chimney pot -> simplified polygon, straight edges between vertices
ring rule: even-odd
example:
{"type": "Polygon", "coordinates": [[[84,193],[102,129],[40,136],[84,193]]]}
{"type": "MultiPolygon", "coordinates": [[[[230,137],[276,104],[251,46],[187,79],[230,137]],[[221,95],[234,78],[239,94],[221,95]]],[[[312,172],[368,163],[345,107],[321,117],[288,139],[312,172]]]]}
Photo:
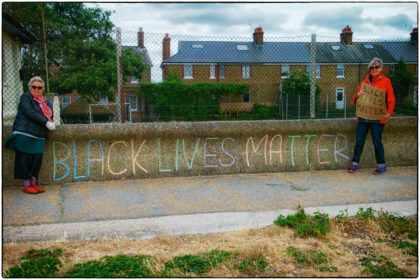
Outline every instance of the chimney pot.
{"type": "Polygon", "coordinates": [[[411,41],[416,42],[418,42],[418,28],[413,28],[412,31],[411,35],[410,33],[411,37],[411,41]]]}
{"type": "Polygon", "coordinates": [[[138,47],[142,49],[144,48],[144,33],[142,27],[140,27],[138,33],[137,32],[138,36],[138,47]]]}
{"type": "Polygon", "coordinates": [[[163,61],[170,57],[170,38],[168,34],[169,33],[166,33],[162,43],[163,47],[163,61]]]}
{"type": "Polygon", "coordinates": [[[256,28],[255,29],[253,34],[254,42],[257,45],[263,45],[263,33],[264,35],[263,29],[262,27],[258,27],[256,28]]]}
{"type": "Polygon", "coordinates": [[[343,30],[342,28],[342,33],[340,35],[340,39],[341,43],[345,44],[346,45],[352,45],[352,37],[353,33],[348,24],[343,30]]]}

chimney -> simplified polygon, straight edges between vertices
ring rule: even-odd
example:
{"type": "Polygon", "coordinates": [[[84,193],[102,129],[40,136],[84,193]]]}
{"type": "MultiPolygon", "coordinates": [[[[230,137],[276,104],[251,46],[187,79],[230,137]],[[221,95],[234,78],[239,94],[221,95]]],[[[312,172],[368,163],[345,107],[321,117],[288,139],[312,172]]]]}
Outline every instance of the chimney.
{"type": "Polygon", "coordinates": [[[259,27],[255,28],[253,35],[254,41],[255,44],[258,45],[263,45],[263,35],[264,33],[262,27],[259,27]]]}
{"type": "Polygon", "coordinates": [[[345,44],[346,45],[352,45],[352,37],[353,33],[348,24],[342,31],[342,33],[340,35],[340,39],[341,43],[345,44]]]}
{"type": "Polygon", "coordinates": [[[164,61],[168,58],[170,57],[170,36],[169,38],[168,33],[166,33],[165,37],[164,37],[162,45],[163,45],[163,61],[164,61]]]}
{"type": "Polygon", "coordinates": [[[411,41],[414,42],[418,42],[418,28],[413,28],[411,35],[410,33],[411,37],[411,41]]]}
{"type": "Polygon", "coordinates": [[[138,47],[142,49],[144,49],[144,33],[142,27],[140,27],[138,33],[137,32],[138,38],[138,47]]]}

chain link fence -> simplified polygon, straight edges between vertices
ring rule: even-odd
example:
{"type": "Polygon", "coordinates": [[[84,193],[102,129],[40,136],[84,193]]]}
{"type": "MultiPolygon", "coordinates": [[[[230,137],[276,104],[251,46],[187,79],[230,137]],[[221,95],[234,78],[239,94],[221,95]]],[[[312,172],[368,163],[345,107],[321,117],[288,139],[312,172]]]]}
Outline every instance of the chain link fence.
{"type": "MultiPolygon", "coordinates": [[[[405,80],[405,85],[393,85],[396,97],[395,115],[417,115],[417,30],[405,38],[385,41],[375,38],[353,38],[353,33],[348,26],[335,36],[319,36],[315,34],[289,37],[278,37],[264,33],[262,28],[258,27],[246,37],[209,36],[193,36],[174,34],[161,34],[145,32],[140,28],[136,31],[121,30],[114,35],[117,55],[115,71],[120,78],[113,100],[101,99],[95,105],[78,97],[77,93],[59,92],[61,119],[63,124],[78,123],[168,121],[236,120],[332,118],[355,118],[353,96],[368,72],[368,63],[374,57],[380,57],[384,62],[383,73],[397,81],[399,72],[411,73],[411,80],[405,80]],[[138,77],[129,75],[120,53],[127,49],[140,54],[147,67],[138,77]],[[400,67],[402,60],[404,68],[400,67]]],[[[22,64],[20,46],[3,38],[3,124],[13,122],[20,95],[26,88],[19,71],[22,64]]]]}

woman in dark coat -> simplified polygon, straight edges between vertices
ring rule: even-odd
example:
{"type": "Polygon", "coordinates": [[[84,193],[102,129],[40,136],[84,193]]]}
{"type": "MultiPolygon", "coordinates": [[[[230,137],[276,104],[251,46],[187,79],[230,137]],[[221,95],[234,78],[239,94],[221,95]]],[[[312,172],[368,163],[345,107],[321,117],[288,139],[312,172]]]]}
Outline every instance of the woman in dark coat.
{"type": "Polygon", "coordinates": [[[42,158],[45,145],[45,141],[48,136],[50,130],[55,130],[55,126],[53,122],[53,106],[51,101],[44,98],[43,94],[44,90],[44,81],[39,77],[32,77],[28,84],[29,92],[22,94],[18,107],[18,111],[13,126],[11,135],[9,135],[6,141],[6,148],[15,151],[15,156],[14,179],[24,179],[24,183],[23,192],[30,194],[37,194],[45,191],[38,184],[38,177],[42,162],[42,158]]]}

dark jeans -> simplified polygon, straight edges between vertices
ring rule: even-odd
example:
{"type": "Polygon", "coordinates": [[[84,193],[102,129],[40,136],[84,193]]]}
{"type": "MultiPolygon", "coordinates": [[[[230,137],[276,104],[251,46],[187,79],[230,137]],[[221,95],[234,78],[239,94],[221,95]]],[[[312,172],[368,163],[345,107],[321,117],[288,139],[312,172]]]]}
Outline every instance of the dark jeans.
{"type": "Polygon", "coordinates": [[[33,177],[38,179],[38,175],[41,168],[43,154],[29,154],[15,150],[15,158],[14,179],[20,179],[27,180],[33,177]]]}
{"type": "Polygon", "coordinates": [[[377,164],[385,166],[385,161],[384,150],[382,142],[382,136],[383,130],[385,125],[378,122],[368,122],[359,120],[357,127],[356,138],[356,143],[354,149],[353,163],[359,163],[360,159],[364,146],[367,134],[369,129],[370,129],[372,140],[374,147],[375,156],[377,164]]]}

